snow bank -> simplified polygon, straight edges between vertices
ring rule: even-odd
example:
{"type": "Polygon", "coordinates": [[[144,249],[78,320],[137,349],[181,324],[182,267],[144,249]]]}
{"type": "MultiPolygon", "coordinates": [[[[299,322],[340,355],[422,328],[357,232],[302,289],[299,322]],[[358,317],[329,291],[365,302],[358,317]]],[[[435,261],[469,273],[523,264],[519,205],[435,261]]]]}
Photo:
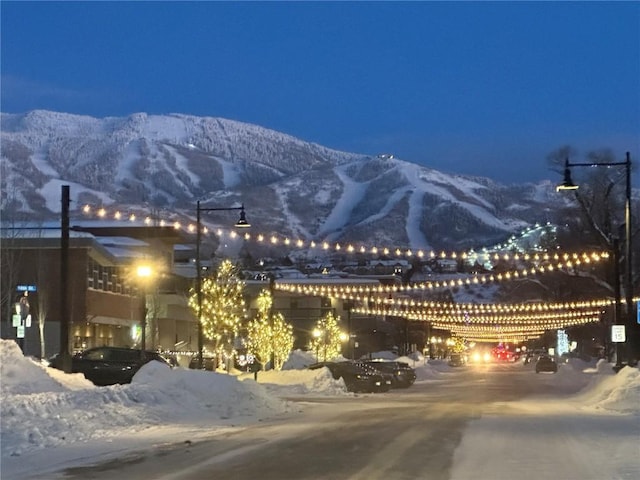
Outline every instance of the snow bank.
{"type": "Polygon", "coordinates": [[[0,413],[1,423],[0,440],[2,457],[20,455],[30,450],[108,436],[113,437],[125,431],[139,431],[169,422],[206,426],[210,428],[243,418],[257,419],[275,416],[288,411],[288,404],[271,394],[262,386],[254,382],[243,382],[234,376],[180,368],[169,369],[153,361],[139,369],[130,385],[117,385],[106,387],[96,387],[77,374],[67,374],[41,365],[23,355],[14,341],[0,340],[0,348],[2,386],[0,393],[0,413]]]}
{"type": "Polygon", "coordinates": [[[602,368],[602,371],[598,371],[596,381],[592,382],[590,386],[581,393],[577,400],[583,402],[585,406],[600,409],[622,413],[640,415],[640,372],[639,368],[624,367],[616,374],[612,373],[611,365],[605,364],[608,368],[602,368]]]}
{"type": "Polygon", "coordinates": [[[296,350],[291,352],[290,356],[284,364],[282,370],[298,370],[306,368],[311,364],[316,363],[316,359],[314,354],[310,352],[300,350],[296,350]]]}
{"type": "MultiPolygon", "coordinates": [[[[353,395],[347,391],[344,381],[341,379],[335,380],[330,371],[326,368],[321,369],[309,370],[260,371],[257,376],[257,381],[275,395],[281,396],[306,394],[325,395],[353,395]]],[[[240,377],[244,380],[249,379],[254,379],[253,375],[240,377]]]]}
{"type": "Polygon", "coordinates": [[[26,360],[18,346],[14,341],[0,340],[0,369],[1,377],[0,392],[2,396],[12,394],[30,394],[46,392],[62,392],[67,390],[62,384],[47,373],[44,367],[32,361],[26,360]]]}

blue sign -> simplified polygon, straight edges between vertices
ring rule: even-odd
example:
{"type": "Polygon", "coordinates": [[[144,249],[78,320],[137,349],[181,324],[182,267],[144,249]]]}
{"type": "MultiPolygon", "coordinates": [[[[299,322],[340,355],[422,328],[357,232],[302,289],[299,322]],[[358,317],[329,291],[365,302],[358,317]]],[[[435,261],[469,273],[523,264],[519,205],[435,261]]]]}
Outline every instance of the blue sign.
{"type": "Polygon", "coordinates": [[[34,285],[17,285],[16,290],[16,291],[23,292],[36,292],[37,290],[36,286],[34,285]]]}

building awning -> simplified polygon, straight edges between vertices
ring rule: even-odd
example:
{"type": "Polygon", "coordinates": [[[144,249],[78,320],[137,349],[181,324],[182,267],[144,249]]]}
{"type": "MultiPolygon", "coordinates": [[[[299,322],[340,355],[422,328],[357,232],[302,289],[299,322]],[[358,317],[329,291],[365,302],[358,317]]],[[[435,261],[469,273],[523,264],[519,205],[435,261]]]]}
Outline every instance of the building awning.
{"type": "Polygon", "coordinates": [[[87,319],[87,323],[102,324],[117,325],[127,327],[131,327],[137,323],[140,323],[136,320],[126,319],[114,317],[104,316],[95,316],[87,319]]]}

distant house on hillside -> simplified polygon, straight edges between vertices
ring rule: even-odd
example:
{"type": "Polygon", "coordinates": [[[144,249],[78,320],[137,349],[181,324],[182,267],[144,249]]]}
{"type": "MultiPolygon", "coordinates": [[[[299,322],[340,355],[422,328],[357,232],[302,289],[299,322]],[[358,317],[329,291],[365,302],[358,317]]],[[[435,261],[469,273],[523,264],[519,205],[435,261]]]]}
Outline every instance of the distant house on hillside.
{"type": "Polygon", "coordinates": [[[406,260],[402,259],[396,259],[392,260],[373,260],[369,262],[368,266],[372,273],[378,275],[396,275],[401,276],[411,268],[411,264],[406,260]]]}
{"type": "Polygon", "coordinates": [[[434,271],[442,273],[456,273],[458,270],[458,262],[453,259],[436,259],[432,267],[434,271]]]}

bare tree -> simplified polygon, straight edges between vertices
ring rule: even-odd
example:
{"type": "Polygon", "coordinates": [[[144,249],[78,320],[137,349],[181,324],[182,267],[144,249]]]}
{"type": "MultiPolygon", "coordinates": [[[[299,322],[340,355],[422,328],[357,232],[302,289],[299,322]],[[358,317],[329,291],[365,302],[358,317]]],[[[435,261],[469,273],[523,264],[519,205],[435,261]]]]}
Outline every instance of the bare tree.
{"type": "Polygon", "coordinates": [[[0,167],[0,173],[2,192],[2,198],[0,212],[1,227],[0,242],[0,280],[0,307],[1,317],[6,319],[6,324],[2,325],[3,336],[8,335],[12,327],[11,323],[16,294],[16,287],[19,280],[19,271],[22,260],[22,253],[20,249],[15,248],[19,238],[23,235],[22,228],[27,217],[19,211],[20,204],[19,200],[19,193],[16,186],[7,181],[7,173],[4,163],[0,167]]]}
{"type": "MultiPolygon", "coordinates": [[[[38,258],[36,270],[36,284],[38,290],[36,296],[36,313],[39,332],[40,350],[40,358],[46,358],[45,343],[45,322],[47,318],[49,309],[49,304],[46,274],[45,267],[45,262],[38,258]]],[[[38,257],[41,257],[42,252],[38,249],[38,257]]]]}
{"type": "Polygon", "coordinates": [[[569,145],[564,145],[557,148],[548,154],[546,158],[551,170],[558,172],[560,174],[562,174],[565,160],[575,158],[578,154],[577,150],[573,147],[569,145]]]}

